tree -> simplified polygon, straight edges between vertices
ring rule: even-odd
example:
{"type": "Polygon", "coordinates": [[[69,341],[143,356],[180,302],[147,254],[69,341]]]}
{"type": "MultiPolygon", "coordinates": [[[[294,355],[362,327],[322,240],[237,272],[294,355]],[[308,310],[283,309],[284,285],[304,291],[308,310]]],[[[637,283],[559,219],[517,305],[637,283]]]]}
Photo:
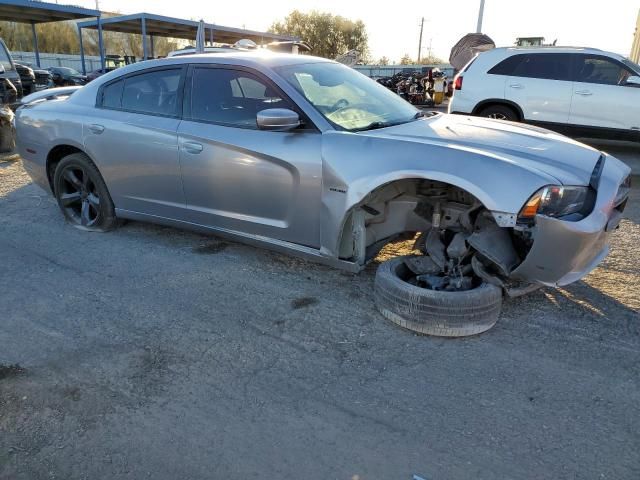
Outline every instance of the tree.
{"type": "Polygon", "coordinates": [[[400,61],[400,65],[409,65],[417,63],[409,56],[409,55],[405,53],[401,59],[400,61]]]}
{"type": "Polygon", "coordinates": [[[283,21],[273,23],[269,31],[276,34],[296,36],[300,38],[311,46],[313,55],[332,59],[350,50],[358,50],[363,58],[368,57],[368,39],[364,23],[360,20],[354,21],[340,16],[314,11],[304,13],[294,9],[283,21]]]}
{"type": "Polygon", "coordinates": [[[386,56],[383,56],[377,61],[377,65],[384,66],[389,65],[390,61],[386,56]]]}
{"type": "Polygon", "coordinates": [[[447,63],[438,57],[433,55],[426,55],[428,56],[423,56],[420,60],[420,64],[428,64],[426,65],[440,64],[447,63]]]}

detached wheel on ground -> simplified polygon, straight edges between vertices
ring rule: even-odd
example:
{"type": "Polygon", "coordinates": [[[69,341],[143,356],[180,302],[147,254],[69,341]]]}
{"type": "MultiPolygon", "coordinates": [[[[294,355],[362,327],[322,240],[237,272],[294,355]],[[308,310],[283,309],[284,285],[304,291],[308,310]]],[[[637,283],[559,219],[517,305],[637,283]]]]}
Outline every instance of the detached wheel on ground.
{"type": "Polygon", "coordinates": [[[504,105],[492,105],[482,109],[478,114],[479,116],[486,117],[494,119],[512,121],[516,122],[520,120],[518,116],[514,109],[504,105]]]}
{"type": "Polygon", "coordinates": [[[502,303],[502,291],[499,287],[486,283],[481,283],[474,288],[462,291],[439,291],[418,287],[404,280],[412,275],[404,261],[406,257],[398,257],[380,264],[375,279],[375,300],[378,310],[388,319],[400,326],[419,333],[438,336],[455,337],[479,334],[493,327],[498,320],[502,303]]]}
{"type": "Polygon", "coordinates": [[[91,160],[84,153],[74,153],[63,158],[57,166],[54,175],[54,192],[59,206],[67,220],[76,227],[83,230],[104,232],[117,227],[114,205],[104,181],[98,170],[91,160]]]}

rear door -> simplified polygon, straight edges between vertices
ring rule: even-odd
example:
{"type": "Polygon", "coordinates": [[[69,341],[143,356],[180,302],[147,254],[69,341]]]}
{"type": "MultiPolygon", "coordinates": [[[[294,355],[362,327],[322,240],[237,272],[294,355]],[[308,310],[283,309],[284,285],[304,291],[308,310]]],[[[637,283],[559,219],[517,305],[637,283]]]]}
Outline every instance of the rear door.
{"type": "Polygon", "coordinates": [[[178,157],[177,134],[182,104],[182,87],[186,70],[181,65],[144,70],[118,79],[104,85],[98,93],[97,108],[90,109],[83,125],[83,138],[88,154],[95,159],[108,185],[116,207],[120,209],[178,219],[185,208],[185,202],[178,157]]]}
{"type": "Polygon", "coordinates": [[[306,126],[290,131],[266,131],[257,128],[256,117],[259,111],[271,108],[288,108],[302,113],[273,82],[255,71],[239,67],[194,64],[187,79],[183,119],[179,128],[179,152],[189,220],[194,223],[283,240],[317,248],[319,244],[319,224],[322,164],[321,159],[321,134],[307,119],[306,126]]]}
{"type": "Polygon", "coordinates": [[[584,54],[574,54],[574,81],[572,106],[569,122],[574,125],[581,126],[590,126],[640,132],[640,88],[636,85],[626,85],[626,79],[636,74],[620,62],[612,58],[600,55],[584,54]]]}
{"type": "Polygon", "coordinates": [[[570,76],[570,55],[563,53],[528,53],[515,55],[495,68],[502,66],[509,76],[505,86],[505,98],[521,107],[525,121],[566,124],[569,119],[572,91],[572,84],[570,76]]]}

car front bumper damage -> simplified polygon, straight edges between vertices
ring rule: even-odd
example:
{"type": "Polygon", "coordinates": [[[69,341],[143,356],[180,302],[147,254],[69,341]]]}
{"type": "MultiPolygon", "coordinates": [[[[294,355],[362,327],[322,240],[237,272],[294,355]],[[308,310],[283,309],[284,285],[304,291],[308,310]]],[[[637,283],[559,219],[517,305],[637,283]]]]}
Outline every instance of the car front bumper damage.
{"type": "Polygon", "coordinates": [[[608,239],[611,232],[617,228],[627,201],[630,189],[627,183],[630,172],[628,167],[612,157],[608,157],[604,171],[599,183],[595,206],[591,214],[580,221],[572,222],[540,215],[536,217],[533,243],[524,261],[511,272],[511,278],[551,286],[563,286],[581,279],[591,271],[605,258],[609,251],[608,239]]]}

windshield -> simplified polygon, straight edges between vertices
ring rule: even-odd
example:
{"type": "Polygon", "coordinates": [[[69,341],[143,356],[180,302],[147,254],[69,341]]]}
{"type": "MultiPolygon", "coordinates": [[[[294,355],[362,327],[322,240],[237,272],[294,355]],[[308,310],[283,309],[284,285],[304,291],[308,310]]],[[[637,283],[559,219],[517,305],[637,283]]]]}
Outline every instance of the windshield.
{"type": "Polygon", "coordinates": [[[285,66],[276,68],[277,72],[309,101],[321,114],[335,126],[352,131],[357,131],[384,127],[409,122],[420,116],[420,111],[386,88],[354,70],[341,64],[325,62],[285,66]]]}
{"type": "Polygon", "coordinates": [[[635,63],[630,60],[626,59],[622,59],[622,61],[623,63],[634,71],[636,75],[640,75],[640,65],[639,65],[635,63]]]}

